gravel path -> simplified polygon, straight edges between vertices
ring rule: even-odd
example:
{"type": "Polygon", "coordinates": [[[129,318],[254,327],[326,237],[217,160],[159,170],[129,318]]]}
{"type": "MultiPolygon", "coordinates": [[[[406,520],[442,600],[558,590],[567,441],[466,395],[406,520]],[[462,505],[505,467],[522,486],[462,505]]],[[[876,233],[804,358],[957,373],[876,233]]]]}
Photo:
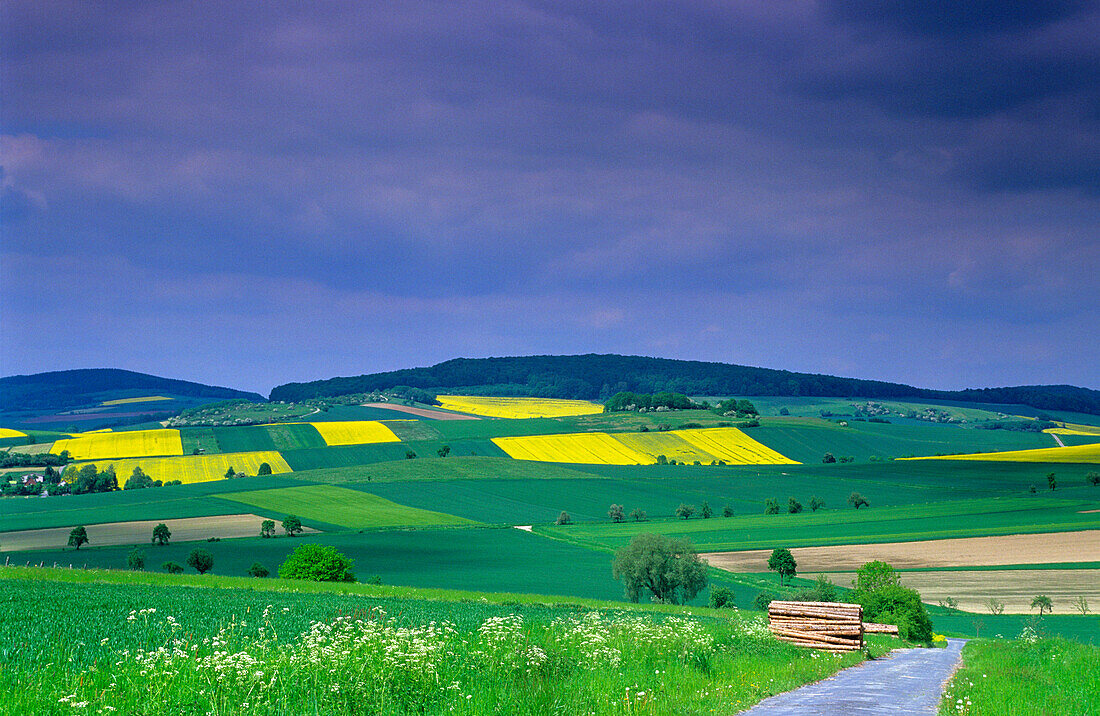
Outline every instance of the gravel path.
{"type": "Polygon", "coordinates": [[[965,639],[949,639],[947,649],[914,649],[900,650],[885,658],[867,662],[845,670],[826,680],[766,699],[744,713],[745,716],[901,716],[934,716],[937,712],[944,685],[957,666],[965,639]]]}

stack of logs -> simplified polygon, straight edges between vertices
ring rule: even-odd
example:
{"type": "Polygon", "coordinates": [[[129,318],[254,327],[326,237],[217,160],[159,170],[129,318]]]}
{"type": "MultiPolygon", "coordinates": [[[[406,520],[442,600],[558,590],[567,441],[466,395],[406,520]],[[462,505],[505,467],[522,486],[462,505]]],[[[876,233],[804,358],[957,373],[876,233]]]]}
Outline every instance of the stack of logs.
{"type": "Polygon", "coordinates": [[[864,646],[863,637],[862,606],[856,603],[772,601],[769,607],[770,629],[778,639],[800,646],[837,652],[862,650],[864,646]]]}

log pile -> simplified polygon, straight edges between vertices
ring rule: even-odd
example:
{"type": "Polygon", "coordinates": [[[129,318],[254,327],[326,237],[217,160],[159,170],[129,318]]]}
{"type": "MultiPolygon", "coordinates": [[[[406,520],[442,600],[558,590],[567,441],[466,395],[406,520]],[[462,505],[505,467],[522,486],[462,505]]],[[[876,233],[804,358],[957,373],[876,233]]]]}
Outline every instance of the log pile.
{"type": "Polygon", "coordinates": [[[898,625],[872,623],[868,622],[863,622],[863,628],[865,633],[872,633],[891,634],[897,636],[899,633],[898,625]]]}
{"type": "Polygon", "coordinates": [[[862,605],[828,602],[808,602],[772,601],[769,607],[769,627],[778,639],[800,646],[837,652],[862,650],[864,646],[863,638],[862,605]]]}

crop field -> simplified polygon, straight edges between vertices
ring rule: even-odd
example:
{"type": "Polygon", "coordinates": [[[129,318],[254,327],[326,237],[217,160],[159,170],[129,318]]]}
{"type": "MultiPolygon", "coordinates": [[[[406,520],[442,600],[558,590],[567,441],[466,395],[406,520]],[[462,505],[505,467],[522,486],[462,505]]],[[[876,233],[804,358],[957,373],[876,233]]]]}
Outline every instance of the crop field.
{"type": "Polygon", "coordinates": [[[125,481],[138,465],[154,480],[170,481],[179,480],[185,484],[223,479],[230,466],[237,472],[255,475],[263,462],[268,463],[274,474],[290,472],[291,468],[278,452],[272,451],[247,452],[155,458],[143,458],[105,461],[101,460],[75,464],[68,469],[78,469],[85,464],[95,464],[99,470],[104,470],[110,465],[114,465],[120,484],[124,485],[125,481]]]}
{"type": "MultiPolygon", "coordinates": [[[[384,403],[369,403],[361,407],[372,408],[378,410],[391,411],[402,413],[432,420],[479,420],[478,416],[461,414],[398,404],[384,403]]],[[[393,416],[387,416],[379,419],[385,419],[393,416]]]]}
{"type": "Polygon", "coordinates": [[[783,456],[758,442],[736,428],[678,430],[664,433],[584,433],[494,438],[493,442],[514,459],[581,464],[630,465],[649,465],[657,463],[659,454],[674,460],[673,455],[684,456],[684,461],[708,464],[720,461],[730,464],[796,464],[783,456]]]}
{"type": "Polygon", "coordinates": [[[444,409],[486,417],[516,419],[572,416],[603,413],[603,405],[589,401],[514,397],[493,397],[440,395],[436,397],[444,409]]]}
{"type": "Polygon", "coordinates": [[[85,434],[79,437],[57,440],[51,449],[51,453],[58,454],[67,450],[74,460],[98,460],[110,458],[125,458],[155,456],[176,456],[184,454],[179,431],[172,429],[159,429],[85,434]]]}
{"type": "Polygon", "coordinates": [[[306,486],[221,494],[217,497],[274,512],[296,515],[304,520],[314,520],[353,529],[368,528],[453,525],[475,524],[470,520],[443,513],[404,506],[375,495],[332,485],[310,485],[306,486]]]}
{"type": "MultiPolygon", "coordinates": [[[[171,540],[182,542],[208,539],[212,537],[221,538],[249,537],[259,534],[261,521],[266,518],[255,514],[229,514],[223,515],[174,519],[140,520],[86,525],[89,546],[133,545],[149,544],[153,530],[161,522],[166,523],[171,532],[171,540]]],[[[0,551],[55,549],[66,545],[72,527],[61,527],[1,533],[0,551]]],[[[74,550],[69,563],[79,560],[79,554],[74,550]]]]}
{"type": "Polygon", "coordinates": [[[1061,423],[1060,427],[1052,428],[1047,428],[1042,432],[1064,435],[1080,435],[1100,437],[1100,426],[1069,423],[1061,423]]]}
{"type": "Polygon", "coordinates": [[[300,470],[317,470],[329,468],[338,468],[375,463],[402,460],[409,448],[405,443],[383,443],[304,449],[287,451],[282,454],[288,465],[296,472],[300,470]]]}
{"type": "Polygon", "coordinates": [[[328,446],[335,446],[397,442],[401,441],[384,423],[375,421],[344,421],[340,422],[318,422],[312,424],[328,446]]]}
{"type": "Polygon", "coordinates": [[[137,403],[164,401],[169,401],[173,398],[161,396],[145,396],[141,397],[123,398],[104,401],[99,404],[102,406],[106,406],[123,405],[137,403]]]}
{"type": "Polygon", "coordinates": [[[946,456],[941,458],[927,457],[909,459],[975,460],[982,461],[995,461],[1057,463],[1100,464],[1100,443],[1088,443],[1083,445],[988,453],[982,453],[946,456]]]}
{"type": "Polygon", "coordinates": [[[0,428],[0,439],[13,438],[21,438],[28,437],[26,433],[16,430],[5,428],[0,428]]]}

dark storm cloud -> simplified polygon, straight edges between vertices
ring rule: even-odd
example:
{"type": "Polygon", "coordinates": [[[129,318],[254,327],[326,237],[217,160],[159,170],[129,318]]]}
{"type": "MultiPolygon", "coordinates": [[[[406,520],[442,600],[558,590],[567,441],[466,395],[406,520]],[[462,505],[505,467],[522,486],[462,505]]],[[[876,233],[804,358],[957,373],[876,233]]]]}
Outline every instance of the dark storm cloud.
{"type": "MultiPolygon", "coordinates": [[[[1021,326],[1058,321],[1026,370],[1035,380],[1073,323],[1096,317],[1087,288],[1096,272],[1100,143],[1100,11],[1095,3],[821,3],[792,2],[605,2],[331,3],[4,2],[0,142],[5,304],[12,307],[24,271],[47,272],[63,285],[81,284],[80,266],[98,267],[95,304],[59,288],[51,298],[18,294],[22,312],[93,336],[109,310],[114,331],[140,337],[167,311],[175,338],[188,334],[185,317],[267,335],[278,326],[347,332],[316,365],[319,373],[402,367],[457,354],[610,350],[727,358],[810,370],[847,365],[817,353],[828,332],[875,348],[847,372],[914,381],[920,376],[888,375],[898,355],[882,339],[891,323],[946,345],[942,357],[965,351],[966,339],[934,324],[963,325],[994,347],[1021,326]],[[439,341],[403,350],[404,322],[431,326],[439,341]],[[732,336],[750,336],[763,358],[741,352],[732,336]],[[136,304],[126,300],[135,275],[144,287],[136,304]],[[344,319],[321,317],[325,306],[341,308],[344,319]],[[569,315],[547,323],[535,317],[554,311],[569,315]]],[[[926,382],[962,380],[966,368],[928,368],[926,382]]],[[[31,371],[38,356],[5,351],[5,361],[31,371]]],[[[989,369],[1016,383],[1010,359],[989,369]]]]}

